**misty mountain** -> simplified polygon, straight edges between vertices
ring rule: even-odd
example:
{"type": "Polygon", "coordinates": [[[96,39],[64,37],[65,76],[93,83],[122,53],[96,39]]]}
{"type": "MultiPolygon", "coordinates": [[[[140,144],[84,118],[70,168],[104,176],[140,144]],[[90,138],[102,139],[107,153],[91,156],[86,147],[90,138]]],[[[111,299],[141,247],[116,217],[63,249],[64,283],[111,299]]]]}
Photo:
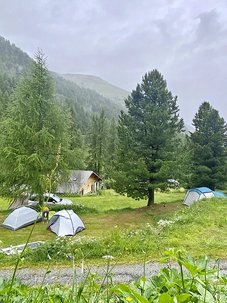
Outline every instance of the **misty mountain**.
{"type": "Polygon", "coordinates": [[[32,59],[24,52],[13,44],[12,44],[7,40],[0,36],[0,74],[5,76],[9,78],[15,78],[19,77],[23,73],[28,71],[31,65],[32,59]]]}
{"type": "MultiPolygon", "coordinates": [[[[51,74],[54,82],[55,90],[56,100],[65,104],[69,107],[74,115],[74,119],[80,129],[86,129],[89,123],[92,114],[99,114],[103,109],[107,118],[118,117],[120,111],[125,109],[124,100],[129,94],[129,92],[113,85],[98,77],[90,75],[72,74],[67,74],[61,75],[52,71],[51,74]]],[[[0,115],[9,100],[9,96],[13,91],[20,78],[24,76],[29,72],[33,59],[27,54],[9,41],[0,36],[0,115]]],[[[186,133],[194,129],[190,126],[186,125],[185,127],[186,133]]]]}
{"type": "Polygon", "coordinates": [[[129,95],[129,92],[123,89],[111,84],[108,82],[104,80],[99,77],[91,75],[75,74],[63,74],[62,76],[67,80],[71,81],[75,83],[79,86],[84,88],[91,89],[95,91],[99,94],[111,100],[115,103],[121,107],[124,103],[124,99],[129,95]]]}
{"type": "MultiPolygon", "coordinates": [[[[56,99],[60,102],[62,102],[69,106],[72,111],[75,115],[79,126],[86,127],[89,119],[92,114],[99,114],[103,109],[107,117],[118,117],[119,113],[124,107],[123,99],[118,98],[119,94],[114,97],[114,89],[112,89],[112,98],[108,97],[108,93],[104,94],[100,94],[98,90],[93,90],[90,84],[82,86],[81,84],[80,86],[74,81],[70,81],[55,72],[51,72],[52,77],[54,82],[56,99]]],[[[0,95],[4,92],[10,94],[18,82],[21,76],[22,77],[27,75],[30,69],[33,59],[29,57],[26,53],[7,40],[0,36],[0,95]]],[[[101,78],[99,82],[102,82],[101,78]]],[[[117,90],[121,92],[121,89],[117,90]]],[[[115,88],[116,92],[117,88],[115,88]]]]}

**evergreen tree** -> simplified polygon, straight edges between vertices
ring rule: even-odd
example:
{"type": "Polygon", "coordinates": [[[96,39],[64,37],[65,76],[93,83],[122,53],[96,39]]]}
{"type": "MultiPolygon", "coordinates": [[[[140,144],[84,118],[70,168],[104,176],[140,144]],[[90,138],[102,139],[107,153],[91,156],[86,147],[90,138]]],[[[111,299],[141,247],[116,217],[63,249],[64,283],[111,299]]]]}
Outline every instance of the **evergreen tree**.
{"type": "Polygon", "coordinates": [[[158,188],[164,189],[167,185],[170,169],[169,163],[173,161],[172,157],[176,139],[176,134],[180,132],[183,126],[183,121],[179,119],[177,102],[177,98],[172,96],[171,92],[168,91],[166,82],[163,77],[156,69],[151,72],[144,75],[141,85],[138,85],[125,102],[129,113],[122,112],[120,116],[119,127],[119,164],[114,175],[114,187],[118,192],[127,194],[135,198],[143,198],[148,197],[148,206],[154,203],[154,191],[158,188]]]}
{"type": "Polygon", "coordinates": [[[104,167],[106,150],[106,145],[107,127],[107,123],[104,111],[103,110],[99,116],[95,115],[92,120],[91,128],[88,146],[89,144],[89,151],[88,166],[89,168],[97,173],[102,175],[104,171],[104,167]]]}
{"type": "Polygon", "coordinates": [[[86,146],[84,141],[84,137],[78,125],[77,121],[75,121],[75,117],[73,117],[73,112],[71,112],[72,116],[72,122],[70,130],[70,134],[71,138],[70,143],[71,141],[70,146],[68,154],[67,163],[68,161],[68,167],[70,170],[81,169],[85,169],[85,160],[87,157],[88,152],[87,151],[87,146],[86,146]]]}
{"type": "Polygon", "coordinates": [[[224,119],[220,117],[218,111],[211,107],[211,105],[207,102],[201,103],[201,105],[193,120],[193,124],[195,128],[195,132],[191,134],[191,140],[193,153],[192,156],[192,161],[193,165],[192,170],[192,180],[191,178],[192,186],[196,187],[201,186],[205,186],[210,188],[213,190],[218,187],[221,187],[226,179],[226,157],[227,135],[227,127],[224,119]]]}
{"type": "Polygon", "coordinates": [[[0,74],[0,120],[2,120],[2,118],[4,115],[8,106],[10,100],[10,96],[15,88],[16,84],[15,85],[15,80],[14,78],[10,78],[4,73],[2,74],[0,74]]]}
{"type": "Polygon", "coordinates": [[[112,172],[117,162],[117,153],[118,139],[118,135],[117,124],[114,118],[112,118],[110,122],[107,124],[109,124],[107,129],[108,129],[107,133],[106,144],[105,163],[105,174],[108,179],[112,174],[112,172]]]}
{"type": "Polygon", "coordinates": [[[183,133],[178,137],[177,144],[176,143],[175,146],[172,156],[172,161],[168,161],[167,163],[167,167],[168,179],[176,180],[178,182],[168,182],[170,186],[170,187],[174,187],[174,184],[178,184],[183,187],[188,187],[190,182],[192,168],[191,170],[192,163],[191,165],[191,145],[188,136],[183,133]]]}
{"type": "Polygon", "coordinates": [[[43,193],[50,188],[54,178],[53,172],[57,173],[61,169],[65,168],[64,157],[68,149],[69,141],[68,131],[70,122],[70,118],[66,111],[62,110],[60,104],[54,103],[52,81],[46,67],[43,54],[39,51],[33,64],[30,76],[22,80],[18,86],[8,110],[8,114],[1,125],[0,136],[0,190],[2,194],[16,196],[24,192],[29,193],[33,192],[39,195],[41,203],[42,201],[43,193]]]}

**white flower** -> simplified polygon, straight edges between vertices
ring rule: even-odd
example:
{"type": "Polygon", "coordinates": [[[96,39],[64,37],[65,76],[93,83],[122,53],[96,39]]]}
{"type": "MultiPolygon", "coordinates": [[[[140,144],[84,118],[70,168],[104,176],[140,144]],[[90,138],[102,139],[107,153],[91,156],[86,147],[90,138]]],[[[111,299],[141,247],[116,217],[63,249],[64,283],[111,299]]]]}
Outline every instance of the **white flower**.
{"type": "Polygon", "coordinates": [[[174,223],[174,221],[168,220],[164,220],[162,219],[157,222],[157,223],[159,226],[164,228],[174,223]]]}
{"type": "Polygon", "coordinates": [[[114,259],[114,257],[110,255],[105,255],[101,257],[104,259],[110,260],[114,259]]]}

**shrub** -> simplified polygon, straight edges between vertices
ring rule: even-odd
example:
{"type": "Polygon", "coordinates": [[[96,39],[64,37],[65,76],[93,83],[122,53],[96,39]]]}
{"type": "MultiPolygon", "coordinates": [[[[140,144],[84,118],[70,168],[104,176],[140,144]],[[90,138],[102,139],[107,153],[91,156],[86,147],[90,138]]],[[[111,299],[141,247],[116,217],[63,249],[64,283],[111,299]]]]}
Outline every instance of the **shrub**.
{"type": "MultiPolygon", "coordinates": [[[[68,209],[72,210],[76,213],[79,214],[92,213],[96,213],[98,212],[95,208],[87,207],[81,204],[66,205],[62,205],[58,204],[59,205],[54,204],[56,205],[51,205],[47,207],[51,210],[49,211],[56,211],[54,212],[60,211],[64,209],[68,209]]],[[[40,207],[38,206],[34,207],[36,209],[39,211],[40,211],[40,207]]]]}
{"type": "Polygon", "coordinates": [[[166,257],[162,261],[175,261],[180,269],[170,266],[162,268],[158,274],[150,278],[142,277],[130,285],[122,284],[116,287],[116,293],[118,293],[120,298],[120,302],[131,302],[146,303],[150,302],[165,303],[176,303],[174,302],[189,303],[193,302],[198,303],[223,303],[227,302],[227,279],[220,274],[218,264],[217,267],[212,269],[208,267],[208,260],[206,256],[197,260],[179,251],[169,250],[171,251],[166,252],[166,257]]]}
{"type": "Polygon", "coordinates": [[[123,255],[128,256],[138,256],[138,254],[154,251],[159,244],[157,236],[158,230],[154,228],[150,224],[146,224],[139,229],[129,229],[124,232],[117,230],[111,233],[110,236],[102,238],[84,237],[77,238],[71,237],[59,237],[52,241],[48,241],[42,245],[33,250],[27,250],[26,258],[31,261],[36,262],[55,260],[66,260],[74,258],[76,260],[80,260],[82,254],[87,259],[94,259],[99,258],[105,255],[111,255],[115,257],[119,257],[123,255]]]}

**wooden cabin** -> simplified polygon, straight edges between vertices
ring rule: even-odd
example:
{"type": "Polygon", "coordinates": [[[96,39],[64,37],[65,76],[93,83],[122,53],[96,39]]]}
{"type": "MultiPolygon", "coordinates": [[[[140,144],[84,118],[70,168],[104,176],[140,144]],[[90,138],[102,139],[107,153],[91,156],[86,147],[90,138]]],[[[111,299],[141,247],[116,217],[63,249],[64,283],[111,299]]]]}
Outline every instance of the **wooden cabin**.
{"type": "Polygon", "coordinates": [[[63,194],[68,193],[85,195],[87,194],[94,193],[101,188],[102,184],[102,180],[96,173],[92,171],[82,170],[74,170],[70,172],[68,179],[68,181],[63,183],[59,185],[56,191],[58,193],[63,194]]]}

